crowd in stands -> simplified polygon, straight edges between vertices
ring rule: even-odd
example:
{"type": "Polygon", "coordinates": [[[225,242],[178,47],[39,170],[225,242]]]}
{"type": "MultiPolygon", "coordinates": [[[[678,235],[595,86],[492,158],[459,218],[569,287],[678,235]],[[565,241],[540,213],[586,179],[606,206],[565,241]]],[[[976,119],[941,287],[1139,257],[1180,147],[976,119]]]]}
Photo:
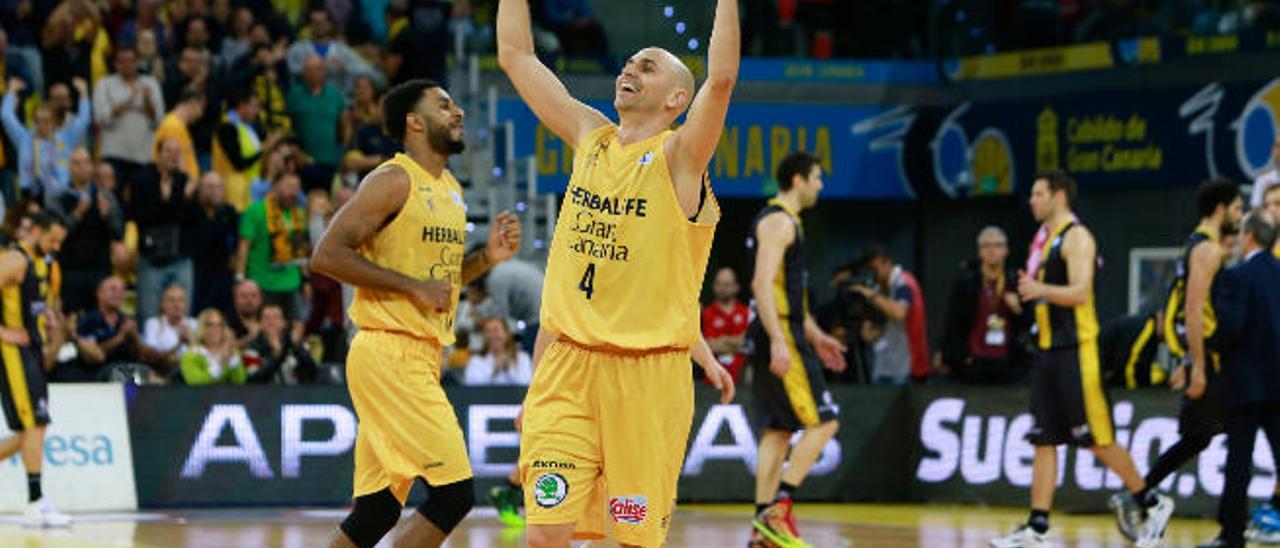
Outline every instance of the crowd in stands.
{"type": "MultiPolygon", "coordinates": [[[[338,383],[350,329],[344,312],[350,296],[338,282],[308,271],[307,260],[331,216],[351,195],[362,176],[399,151],[398,145],[383,132],[379,99],[388,86],[417,77],[447,81],[445,60],[455,32],[483,37],[497,2],[406,0],[327,1],[173,0],[19,0],[0,3],[0,189],[6,243],[20,240],[36,212],[47,212],[68,230],[57,257],[61,269],[47,339],[59,349],[49,378],[61,382],[123,381],[193,385],[338,383]]],[[[469,343],[449,358],[460,367],[447,378],[468,384],[527,384],[531,375],[528,351],[519,347],[537,325],[542,272],[528,263],[511,261],[471,287],[458,323],[469,343]]],[[[566,39],[589,26],[577,2],[546,2],[545,13],[564,26],[566,39]]]]}

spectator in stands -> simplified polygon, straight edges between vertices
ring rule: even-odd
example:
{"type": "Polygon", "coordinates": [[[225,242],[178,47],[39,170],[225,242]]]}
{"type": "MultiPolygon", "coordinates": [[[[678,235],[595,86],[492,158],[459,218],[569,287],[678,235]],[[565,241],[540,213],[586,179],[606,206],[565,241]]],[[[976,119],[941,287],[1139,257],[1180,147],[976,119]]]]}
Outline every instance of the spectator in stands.
{"type": "Polygon", "coordinates": [[[379,86],[386,83],[382,74],[343,42],[334,40],[334,25],[329,11],[321,4],[314,4],[308,12],[310,38],[296,41],[288,50],[286,58],[290,72],[296,77],[307,78],[304,72],[305,64],[312,55],[318,56],[325,69],[325,73],[328,83],[343,93],[351,92],[355,79],[362,75],[371,76],[379,86]]]}
{"type": "Polygon", "coordinates": [[[117,177],[128,185],[138,170],[150,160],[150,153],[154,130],[166,110],[159,84],[155,78],[139,74],[137,54],[135,50],[127,46],[117,48],[115,55],[116,72],[99,80],[94,87],[93,104],[94,116],[100,131],[100,156],[113,164],[117,177]]]}
{"type": "Polygon", "coordinates": [[[247,374],[234,338],[221,313],[215,309],[207,309],[199,314],[198,329],[196,337],[197,343],[183,355],[181,362],[182,378],[188,386],[203,386],[223,384],[239,385],[246,384],[247,374]]]}
{"type": "Polygon", "coordinates": [[[210,56],[207,50],[192,46],[188,46],[183,48],[177,56],[177,61],[174,65],[175,70],[167,70],[163,81],[163,94],[166,104],[174,104],[189,92],[207,93],[211,84],[210,78],[212,69],[210,56]]]}
{"type": "Polygon", "coordinates": [[[220,57],[222,67],[232,67],[243,57],[249,54],[251,45],[250,36],[250,30],[254,25],[255,17],[252,9],[246,5],[235,8],[230,27],[226,35],[221,42],[220,57]]]}
{"type": "Polygon", "coordinates": [[[387,53],[384,59],[384,67],[392,85],[415,79],[424,78],[439,82],[447,87],[447,75],[446,57],[451,47],[448,25],[451,9],[450,3],[443,2],[414,3],[411,9],[408,5],[398,6],[393,4],[387,8],[387,16],[389,32],[387,53]]]}
{"type": "Polygon", "coordinates": [[[344,114],[344,122],[342,126],[345,132],[343,140],[346,144],[346,154],[342,157],[341,170],[343,181],[342,185],[354,188],[366,174],[391,157],[400,149],[397,143],[386,134],[383,128],[380,96],[372,79],[363,76],[356,81],[354,101],[344,114]]]}
{"type": "Polygon", "coordinates": [[[455,330],[467,333],[468,348],[473,353],[480,351],[484,344],[483,331],[483,320],[490,317],[507,318],[507,312],[488,293],[486,287],[488,272],[473,280],[466,286],[464,294],[459,302],[455,324],[455,330]]]}
{"type": "Polygon", "coordinates": [[[518,332],[528,335],[525,342],[532,344],[532,336],[539,322],[541,297],[544,274],[537,266],[525,261],[513,258],[493,266],[485,276],[484,289],[500,310],[504,311],[506,317],[514,321],[518,332]]]}
{"type": "Polygon", "coordinates": [[[45,82],[70,81],[75,77],[88,78],[91,74],[95,44],[109,40],[101,31],[100,16],[97,5],[90,0],[66,0],[54,8],[45,22],[40,42],[45,82]]]}
{"type": "Polygon", "coordinates": [[[500,385],[517,385],[526,386],[530,383],[532,375],[531,357],[525,352],[518,349],[505,319],[497,317],[483,318],[480,322],[483,335],[481,351],[477,354],[473,353],[468,361],[465,372],[464,383],[471,386],[500,385]]]}
{"type": "MultiPolygon", "coordinates": [[[[76,116],[79,112],[78,101],[73,101],[70,88],[67,83],[56,82],[49,86],[48,95],[46,103],[52,111],[54,116],[54,126],[62,130],[68,125],[75,122],[76,116]]],[[[85,141],[88,131],[81,133],[81,139],[72,146],[85,146],[85,141]]],[[[90,100],[86,88],[86,93],[78,94],[78,98],[82,98],[86,101],[90,100]]],[[[86,120],[86,125],[92,121],[91,117],[86,120]]]]}
{"type": "Polygon", "coordinates": [[[57,381],[68,382],[78,382],[106,380],[113,369],[122,369],[141,361],[144,350],[140,337],[137,322],[123,313],[121,309],[124,299],[124,283],[119,277],[109,276],[99,283],[97,293],[97,306],[80,316],[76,324],[78,359],[71,362],[58,364],[55,375],[57,381]]]}
{"type": "Polygon", "coordinates": [[[219,173],[224,183],[227,202],[239,211],[243,211],[250,201],[250,186],[253,180],[259,177],[262,165],[263,151],[274,148],[284,136],[281,132],[274,131],[268,135],[257,122],[260,106],[257,96],[248,90],[238,90],[233,96],[231,107],[216,130],[213,146],[213,170],[219,173]]]}
{"type": "Polygon", "coordinates": [[[286,102],[293,126],[302,143],[302,149],[314,160],[314,164],[302,172],[304,185],[307,190],[318,188],[329,189],[338,164],[342,156],[342,149],[339,136],[348,132],[340,127],[344,121],[345,99],[341,91],[325,81],[325,63],[319,55],[312,55],[305,60],[303,71],[303,83],[292,87],[288,93],[286,102]]]}
{"type": "Polygon", "coordinates": [[[94,166],[86,149],[78,148],[72,152],[70,166],[71,182],[68,187],[56,192],[47,202],[49,212],[61,220],[69,231],[58,255],[63,271],[62,294],[64,309],[67,313],[77,312],[92,307],[99,282],[112,273],[112,244],[122,239],[124,231],[124,217],[119,203],[111,190],[95,179],[94,166]]]}
{"type": "Polygon", "coordinates": [[[922,383],[929,375],[930,365],[925,328],[925,302],[918,283],[913,275],[895,263],[883,247],[874,244],[865,253],[860,263],[875,273],[877,286],[856,285],[855,289],[888,318],[883,334],[876,347],[873,381],[878,384],[904,385],[909,379],[922,383]]]}
{"type": "Polygon", "coordinates": [[[195,309],[215,308],[229,315],[234,311],[231,298],[234,283],[233,260],[237,244],[239,220],[235,210],[223,201],[224,191],[221,176],[214,172],[208,172],[202,177],[196,200],[190,203],[185,217],[189,227],[184,229],[193,242],[199,242],[199,253],[193,253],[194,291],[193,303],[195,309]]]}
{"type": "Polygon", "coordinates": [[[729,267],[722,267],[715,274],[713,286],[714,301],[703,308],[701,326],[703,336],[720,362],[733,377],[735,382],[739,379],[746,356],[741,352],[750,317],[750,310],[739,298],[741,288],[734,270],[729,267]]]}
{"type": "Polygon", "coordinates": [[[1016,272],[1007,265],[1008,245],[1006,234],[999,227],[989,226],[980,231],[977,240],[979,261],[966,261],[952,287],[940,356],[941,364],[956,378],[964,382],[983,384],[1000,384],[1014,382],[1023,371],[1018,359],[1016,342],[1022,332],[1023,322],[1021,318],[1023,310],[1016,288],[1016,272]]]}
{"type": "Polygon", "coordinates": [[[304,345],[301,324],[297,324],[291,329],[283,311],[278,305],[268,304],[261,309],[261,330],[257,337],[250,343],[244,353],[244,359],[248,375],[248,382],[264,384],[271,383],[288,385],[307,384],[314,383],[318,376],[319,367],[304,345]]]}
{"type": "Polygon", "coordinates": [[[302,284],[302,267],[310,252],[307,218],[304,210],[299,206],[300,182],[298,176],[286,173],[278,177],[273,183],[272,189],[263,200],[256,201],[245,210],[240,220],[236,268],[237,277],[252,279],[262,288],[264,301],[280,305],[292,322],[300,319],[300,292],[302,284]]]}
{"type": "Polygon", "coordinates": [[[180,145],[182,157],[182,169],[189,181],[194,182],[200,180],[200,171],[198,166],[196,150],[189,126],[201,118],[204,114],[206,103],[206,97],[202,92],[195,90],[188,90],[177,101],[173,110],[162,119],[154,135],[152,161],[158,163],[161,146],[164,140],[173,139],[180,145]]]}
{"type": "Polygon", "coordinates": [[[141,32],[147,30],[153,33],[159,50],[166,51],[170,48],[167,38],[166,29],[161,17],[162,0],[137,0],[137,14],[136,18],[125,23],[115,41],[119,44],[132,44],[138,42],[141,38],[141,32]]]}
{"type": "Polygon", "coordinates": [[[161,290],[173,282],[188,288],[195,284],[191,256],[194,243],[190,234],[184,234],[184,217],[188,202],[193,201],[197,188],[196,182],[188,180],[182,169],[181,147],[175,139],[161,142],[159,161],[153,166],[147,166],[138,177],[136,190],[134,217],[138,226],[140,256],[137,275],[137,312],[139,318],[147,318],[157,313],[161,290]]]}
{"type": "Polygon", "coordinates": [[[185,26],[182,36],[183,38],[182,43],[184,48],[193,48],[208,51],[211,39],[209,25],[206,19],[202,16],[190,17],[185,21],[185,26]]]}
{"type": "Polygon", "coordinates": [[[233,301],[234,313],[228,322],[237,340],[240,347],[244,348],[260,334],[260,321],[263,298],[261,290],[257,283],[252,280],[245,279],[237,282],[233,291],[233,301]]]}
{"type": "Polygon", "coordinates": [[[1277,137],[1273,143],[1271,168],[1261,174],[1254,180],[1250,203],[1250,208],[1258,208],[1264,206],[1264,197],[1269,188],[1280,184],[1280,137],[1277,137]]]}
{"type": "Polygon", "coordinates": [[[155,30],[145,29],[138,32],[136,47],[139,58],[139,73],[151,76],[160,82],[166,82],[165,60],[159,49],[155,30]]]}
{"type": "Polygon", "coordinates": [[[247,90],[259,99],[260,111],[257,121],[268,131],[279,130],[288,134],[292,128],[292,122],[288,115],[284,89],[288,89],[289,79],[287,64],[283,61],[285,54],[285,40],[273,44],[267,40],[259,41],[251,42],[249,54],[241,58],[231,69],[228,80],[233,89],[247,90]]]}
{"type": "Polygon", "coordinates": [[[196,320],[188,315],[188,299],[186,289],[179,284],[171,284],[164,290],[161,305],[161,311],[159,315],[147,318],[144,324],[142,342],[156,351],[156,361],[164,371],[171,371],[178,366],[183,356],[194,339],[193,335],[197,329],[196,320]]]}
{"type": "Polygon", "coordinates": [[[73,83],[81,97],[76,117],[65,127],[59,128],[55,125],[54,112],[50,107],[43,105],[35,109],[33,126],[29,128],[22,124],[15,110],[18,106],[18,95],[25,87],[25,83],[17,78],[11,78],[8,84],[8,91],[0,105],[0,120],[18,155],[19,184],[22,191],[40,197],[46,197],[67,186],[70,181],[69,165],[71,153],[84,139],[89,126],[90,117],[86,82],[78,77],[73,83]]]}
{"type": "Polygon", "coordinates": [[[603,27],[594,17],[586,0],[542,0],[543,21],[558,37],[565,53],[576,55],[594,55],[607,52],[608,46],[603,27]]]}

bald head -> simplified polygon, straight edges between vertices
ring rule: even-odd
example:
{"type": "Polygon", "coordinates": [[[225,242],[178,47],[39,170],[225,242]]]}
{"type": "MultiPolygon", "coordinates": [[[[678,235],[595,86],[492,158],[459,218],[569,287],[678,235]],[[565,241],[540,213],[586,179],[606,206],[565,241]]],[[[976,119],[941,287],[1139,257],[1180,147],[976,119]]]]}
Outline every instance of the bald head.
{"type": "Polygon", "coordinates": [[[663,48],[652,47],[641,50],[629,58],[617,80],[615,107],[621,112],[649,112],[674,118],[685,111],[691,103],[695,90],[695,82],[692,72],[678,57],[663,48]]]}

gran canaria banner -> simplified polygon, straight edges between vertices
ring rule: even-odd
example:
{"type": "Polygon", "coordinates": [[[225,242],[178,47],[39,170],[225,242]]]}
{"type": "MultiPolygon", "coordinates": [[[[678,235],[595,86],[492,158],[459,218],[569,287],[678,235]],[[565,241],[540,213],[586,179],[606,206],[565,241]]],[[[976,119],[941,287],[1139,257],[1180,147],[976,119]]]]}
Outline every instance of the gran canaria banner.
{"type": "MultiPolygon", "coordinates": [[[[1216,82],[1185,88],[1146,89],[1060,96],[1046,99],[964,103],[941,108],[894,105],[802,105],[785,103],[737,102],[732,105],[716,154],[708,168],[716,192],[723,197],[762,197],[776,192],[773,174],[782,158],[794,150],[810,151],[823,159],[825,199],[908,200],[929,197],[957,198],[1025,193],[1036,171],[1051,168],[1067,169],[1086,187],[1149,187],[1192,186],[1213,175],[1246,182],[1273,168],[1272,144],[1280,134],[1280,80],[1229,86],[1216,82]]],[[[572,168],[572,148],[551,134],[520,101],[504,100],[498,106],[499,120],[512,120],[516,155],[535,157],[540,191],[563,192],[572,168]]],[[[591,104],[614,117],[607,101],[591,104]]]]}

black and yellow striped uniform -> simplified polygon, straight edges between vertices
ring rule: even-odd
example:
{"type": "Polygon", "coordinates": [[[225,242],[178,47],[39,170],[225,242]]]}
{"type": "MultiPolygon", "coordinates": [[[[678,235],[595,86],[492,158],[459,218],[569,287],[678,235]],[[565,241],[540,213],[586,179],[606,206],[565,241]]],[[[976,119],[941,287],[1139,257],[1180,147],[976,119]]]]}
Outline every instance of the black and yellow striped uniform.
{"type": "MultiPolygon", "coordinates": [[[[1171,285],[1165,308],[1164,340],[1171,353],[1181,358],[1188,355],[1186,319],[1185,313],[1187,284],[1189,279],[1191,254],[1198,245],[1207,242],[1216,243],[1220,240],[1211,230],[1200,227],[1187,238],[1176,267],[1175,278],[1171,285]]],[[[1203,319],[1204,330],[1203,337],[1207,340],[1215,335],[1217,325],[1216,316],[1212,303],[1212,292],[1205,297],[1203,319]]],[[[1208,374],[1216,374],[1220,368],[1220,360],[1216,353],[1209,353],[1210,367],[1205,368],[1208,374]]]]}
{"type": "MultiPolygon", "coordinates": [[[[1114,442],[1114,432],[1107,400],[1102,385],[1098,337],[1099,331],[1092,290],[1086,302],[1077,306],[1062,306],[1043,300],[1035,304],[1035,337],[1040,351],[1031,374],[1033,428],[1028,432],[1027,439],[1036,445],[1068,444],[1085,447],[1109,445],[1114,442]]],[[[1068,222],[1050,235],[1042,249],[1042,264],[1037,276],[1042,283],[1057,286],[1070,285],[1067,262],[1061,251],[1069,232],[1081,226],[1074,222],[1068,222]]]]}
{"type": "Polygon", "coordinates": [[[5,328],[26,330],[30,340],[29,344],[21,346],[0,342],[0,360],[3,366],[3,373],[0,377],[0,389],[3,393],[3,411],[10,429],[17,431],[49,424],[47,381],[42,366],[42,348],[46,333],[44,320],[47,307],[56,300],[60,279],[60,271],[56,261],[49,257],[37,257],[28,249],[18,246],[13,249],[22,253],[27,262],[27,269],[22,281],[17,284],[0,288],[0,322],[5,328]]]}
{"type": "Polygon", "coordinates": [[[756,421],[761,428],[795,431],[836,419],[839,411],[826,385],[817,355],[804,336],[804,325],[808,310],[809,275],[804,243],[803,225],[799,215],[777,200],[771,200],[760,212],[753,223],[747,243],[754,259],[756,250],[755,243],[762,220],[769,215],[785,214],[795,227],[795,238],[784,252],[772,289],[781,327],[792,357],[792,365],[784,377],[780,379],[770,371],[771,352],[770,339],[758,317],[748,329],[750,363],[754,369],[753,393],[756,404],[756,421]]]}
{"type": "Polygon", "coordinates": [[[1153,311],[1145,314],[1132,315],[1109,321],[1102,329],[1099,339],[1106,385],[1131,389],[1164,385],[1167,380],[1167,372],[1157,359],[1158,348],[1161,342],[1159,319],[1153,311]]]}
{"type": "MultiPolygon", "coordinates": [[[[1197,246],[1206,243],[1217,244],[1219,240],[1217,233],[1199,226],[1187,239],[1177,265],[1176,276],[1171,286],[1165,309],[1165,342],[1171,353],[1189,362],[1185,309],[1186,293],[1190,272],[1190,258],[1197,246]]],[[[1206,344],[1205,357],[1206,391],[1200,398],[1194,399],[1183,396],[1179,413],[1179,433],[1183,436],[1209,437],[1225,431],[1225,416],[1216,379],[1221,367],[1221,355],[1206,344]]],[[[1203,311],[1204,338],[1207,342],[1215,335],[1217,326],[1216,315],[1212,305],[1212,280],[1210,280],[1210,293],[1206,295],[1203,311]]]]}

